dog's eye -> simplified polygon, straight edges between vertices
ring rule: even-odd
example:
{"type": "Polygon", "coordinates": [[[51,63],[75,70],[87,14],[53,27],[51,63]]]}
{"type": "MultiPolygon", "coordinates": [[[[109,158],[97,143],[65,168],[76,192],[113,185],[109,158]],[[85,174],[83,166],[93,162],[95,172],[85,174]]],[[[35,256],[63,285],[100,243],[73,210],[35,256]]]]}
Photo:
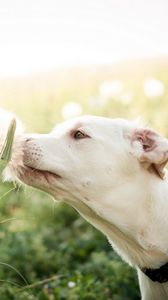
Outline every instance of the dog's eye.
{"type": "Polygon", "coordinates": [[[76,131],[74,134],[74,137],[76,140],[85,138],[87,136],[85,134],[80,131],[76,131]]]}

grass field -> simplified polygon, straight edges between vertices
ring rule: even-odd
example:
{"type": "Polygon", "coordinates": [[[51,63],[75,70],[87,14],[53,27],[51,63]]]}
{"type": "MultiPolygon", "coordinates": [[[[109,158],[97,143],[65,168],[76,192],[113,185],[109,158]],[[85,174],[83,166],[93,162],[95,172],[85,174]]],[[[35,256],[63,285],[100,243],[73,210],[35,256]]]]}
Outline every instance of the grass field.
{"type": "MultiPolygon", "coordinates": [[[[85,221],[71,208],[53,201],[51,197],[34,189],[16,184],[2,183],[0,187],[0,300],[109,300],[136,300],[140,299],[137,281],[136,272],[128,266],[114,253],[105,237],[85,221]]],[[[168,58],[155,60],[135,62],[128,62],[119,66],[75,68],[54,71],[46,74],[37,74],[23,78],[0,80],[0,106],[14,112],[21,118],[25,125],[26,131],[37,132],[47,132],[58,122],[63,120],[63,109],[68,101],[77,103],[81,105],[82,113],[102,115],[112,117],[136,118],[140,116],[145,123],[168,136],[168,80],[167,76],[168,58]]]]}

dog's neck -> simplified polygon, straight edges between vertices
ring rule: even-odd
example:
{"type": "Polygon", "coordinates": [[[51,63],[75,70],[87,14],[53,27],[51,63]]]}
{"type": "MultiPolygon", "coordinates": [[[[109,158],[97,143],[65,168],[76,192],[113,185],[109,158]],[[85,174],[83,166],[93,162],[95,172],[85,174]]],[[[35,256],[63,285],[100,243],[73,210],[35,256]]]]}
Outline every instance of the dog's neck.
{"type": "MultiPolygon", "coordinates": [[[[94,209],[94,201],[89,205],[78,199],[73,198],[70,203],[79,213],[93,225],[106,235],[113,247],[123,259],[132,265],[140,267],[156,268],[168,261],[168,241],[166,240],[168,225],[168,221],[164,216],[168,209],[168,199],[163,198],[163,195],[168,195],[168,179],[158,181],[158,179],[153,177],[149,182],[147,182],[148,187],[146,190],[140,186],[141,193],[137,192],[136,186],[133,195],[139,195],[137,199],[132,199],[130,195],[123,194],[124,200],[128,208],[130,201],[135,201],[135,206],[131,212],[131,217],[136,220],[136,224],[128,223],[126,227],[124,227],[125,223],[123,219],[119,222],[116,212],[110,216],[110,213],[107,218],[103,213],[99,214],[99,209],[94,209]],[[140,197],[147,197],[144,202],[140,197]],[[137,228],[133,230],[134,226],[137,228]],[[152,189],[151,193],[148,192],[152,189]]],[[[114,201],[114,191],[112,191],[111,197],[114,201]]],[[[101,201],[106,207],[106,201],[101,201]]],[[[116,203],[118,201],[116,192],[116,203]]],[[[134,187],[134,182],[132,182],[132,187],[134,187]]],[[[110,197],[109,192],[107,197],[110,197]]],[[[125,210],[125,215],[128,213],[125,210]]]]}

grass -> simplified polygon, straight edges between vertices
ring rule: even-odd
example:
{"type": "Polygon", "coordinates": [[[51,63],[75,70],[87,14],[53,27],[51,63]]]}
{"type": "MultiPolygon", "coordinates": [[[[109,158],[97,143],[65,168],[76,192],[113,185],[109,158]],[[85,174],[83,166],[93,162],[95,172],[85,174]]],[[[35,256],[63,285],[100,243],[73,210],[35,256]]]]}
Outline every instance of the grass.
{"type": "MultiPolygon", "coordinates": [[[[136,300],[140,299],[136,273],[115,254],[105,237],[79,216],[72,208],[60,203],[54,202],[52,198],[46,194],[28,187],[3,183],[0,186],[0,300],[90,300],[136,300]]],[[[31,77],[0,81],[0,105],[17,113],[27,126],[27,131],[47,132],[53,127],[54,123],[62,120],[61,109],[67,101],[78,101],[82,106],[83,112],[114,117],[124,117],[135,118],[139,115],[143,117],[148,124],[168,136],[168,120],[167,116],[168,102],[167,60],[150,62],[128,63],[123,66],[61,70],[59,72],[42,75],[35,75],[31,77]],[[134,94],[131,102],[123,102],[119,96],[109,98],[102,106],[97,104],[100,97],[100,84],[111,79],[118,79],[124,82],[124,93],[130,91],[134,94]],[[143,93],[143,81],[149,77],[153,77],[162,81],[165,87],[164,95],[160,97],[148,98],[143,93]]]]}
{"type": "MultiPolygon", "coordinates": [[[[29,188],[15,187],[11,192],[1,199],[0,206],[0,218],[1,222],[0,231],[0,284],[1,300],[19,299],[69,299],[74,300],[79,299],[84,300],[98,299],[131,299],[138,299],[138,293],[137,282],[135,272],[122,262],[119,258],[112,250],[105,237],[90,225],[85,222],[73,209],[63,204],[57,204],[47,195],[29,188]],[[72,282],[75,287],[70,287],[72,282]]],[[[2,195],[12,188],[10,184],[4,184],[1,188],[2,195]]]]}

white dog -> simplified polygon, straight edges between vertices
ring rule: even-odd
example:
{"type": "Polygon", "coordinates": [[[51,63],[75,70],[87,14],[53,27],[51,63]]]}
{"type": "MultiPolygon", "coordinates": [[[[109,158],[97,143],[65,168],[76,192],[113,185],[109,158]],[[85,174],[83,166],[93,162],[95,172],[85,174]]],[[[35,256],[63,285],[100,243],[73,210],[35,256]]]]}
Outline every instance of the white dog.
{"type": "MultiPolygon", "coordinates": [[[[51,194],[57,199],[62,199],[72,206],[87,220],[106,235],[113,247],[125,261],[137,269],[139,278],[142,300],[168,300],[168,180],[166,176],[165,166],[168,159],[168,141],[152,130],[140,126],[135,122],[118,119],[111,119],[99,117],[85,116],[59,124],[50,134],[29,136],[21,145],[22,153],[19,152],[22,162],[17,165],[16,154],[12,161],[12,167],[19,178],[27,184],[41,189],[51,194]]],[[[14,146],[13,156],[17,151],[17,146],[14,146]]]]}

